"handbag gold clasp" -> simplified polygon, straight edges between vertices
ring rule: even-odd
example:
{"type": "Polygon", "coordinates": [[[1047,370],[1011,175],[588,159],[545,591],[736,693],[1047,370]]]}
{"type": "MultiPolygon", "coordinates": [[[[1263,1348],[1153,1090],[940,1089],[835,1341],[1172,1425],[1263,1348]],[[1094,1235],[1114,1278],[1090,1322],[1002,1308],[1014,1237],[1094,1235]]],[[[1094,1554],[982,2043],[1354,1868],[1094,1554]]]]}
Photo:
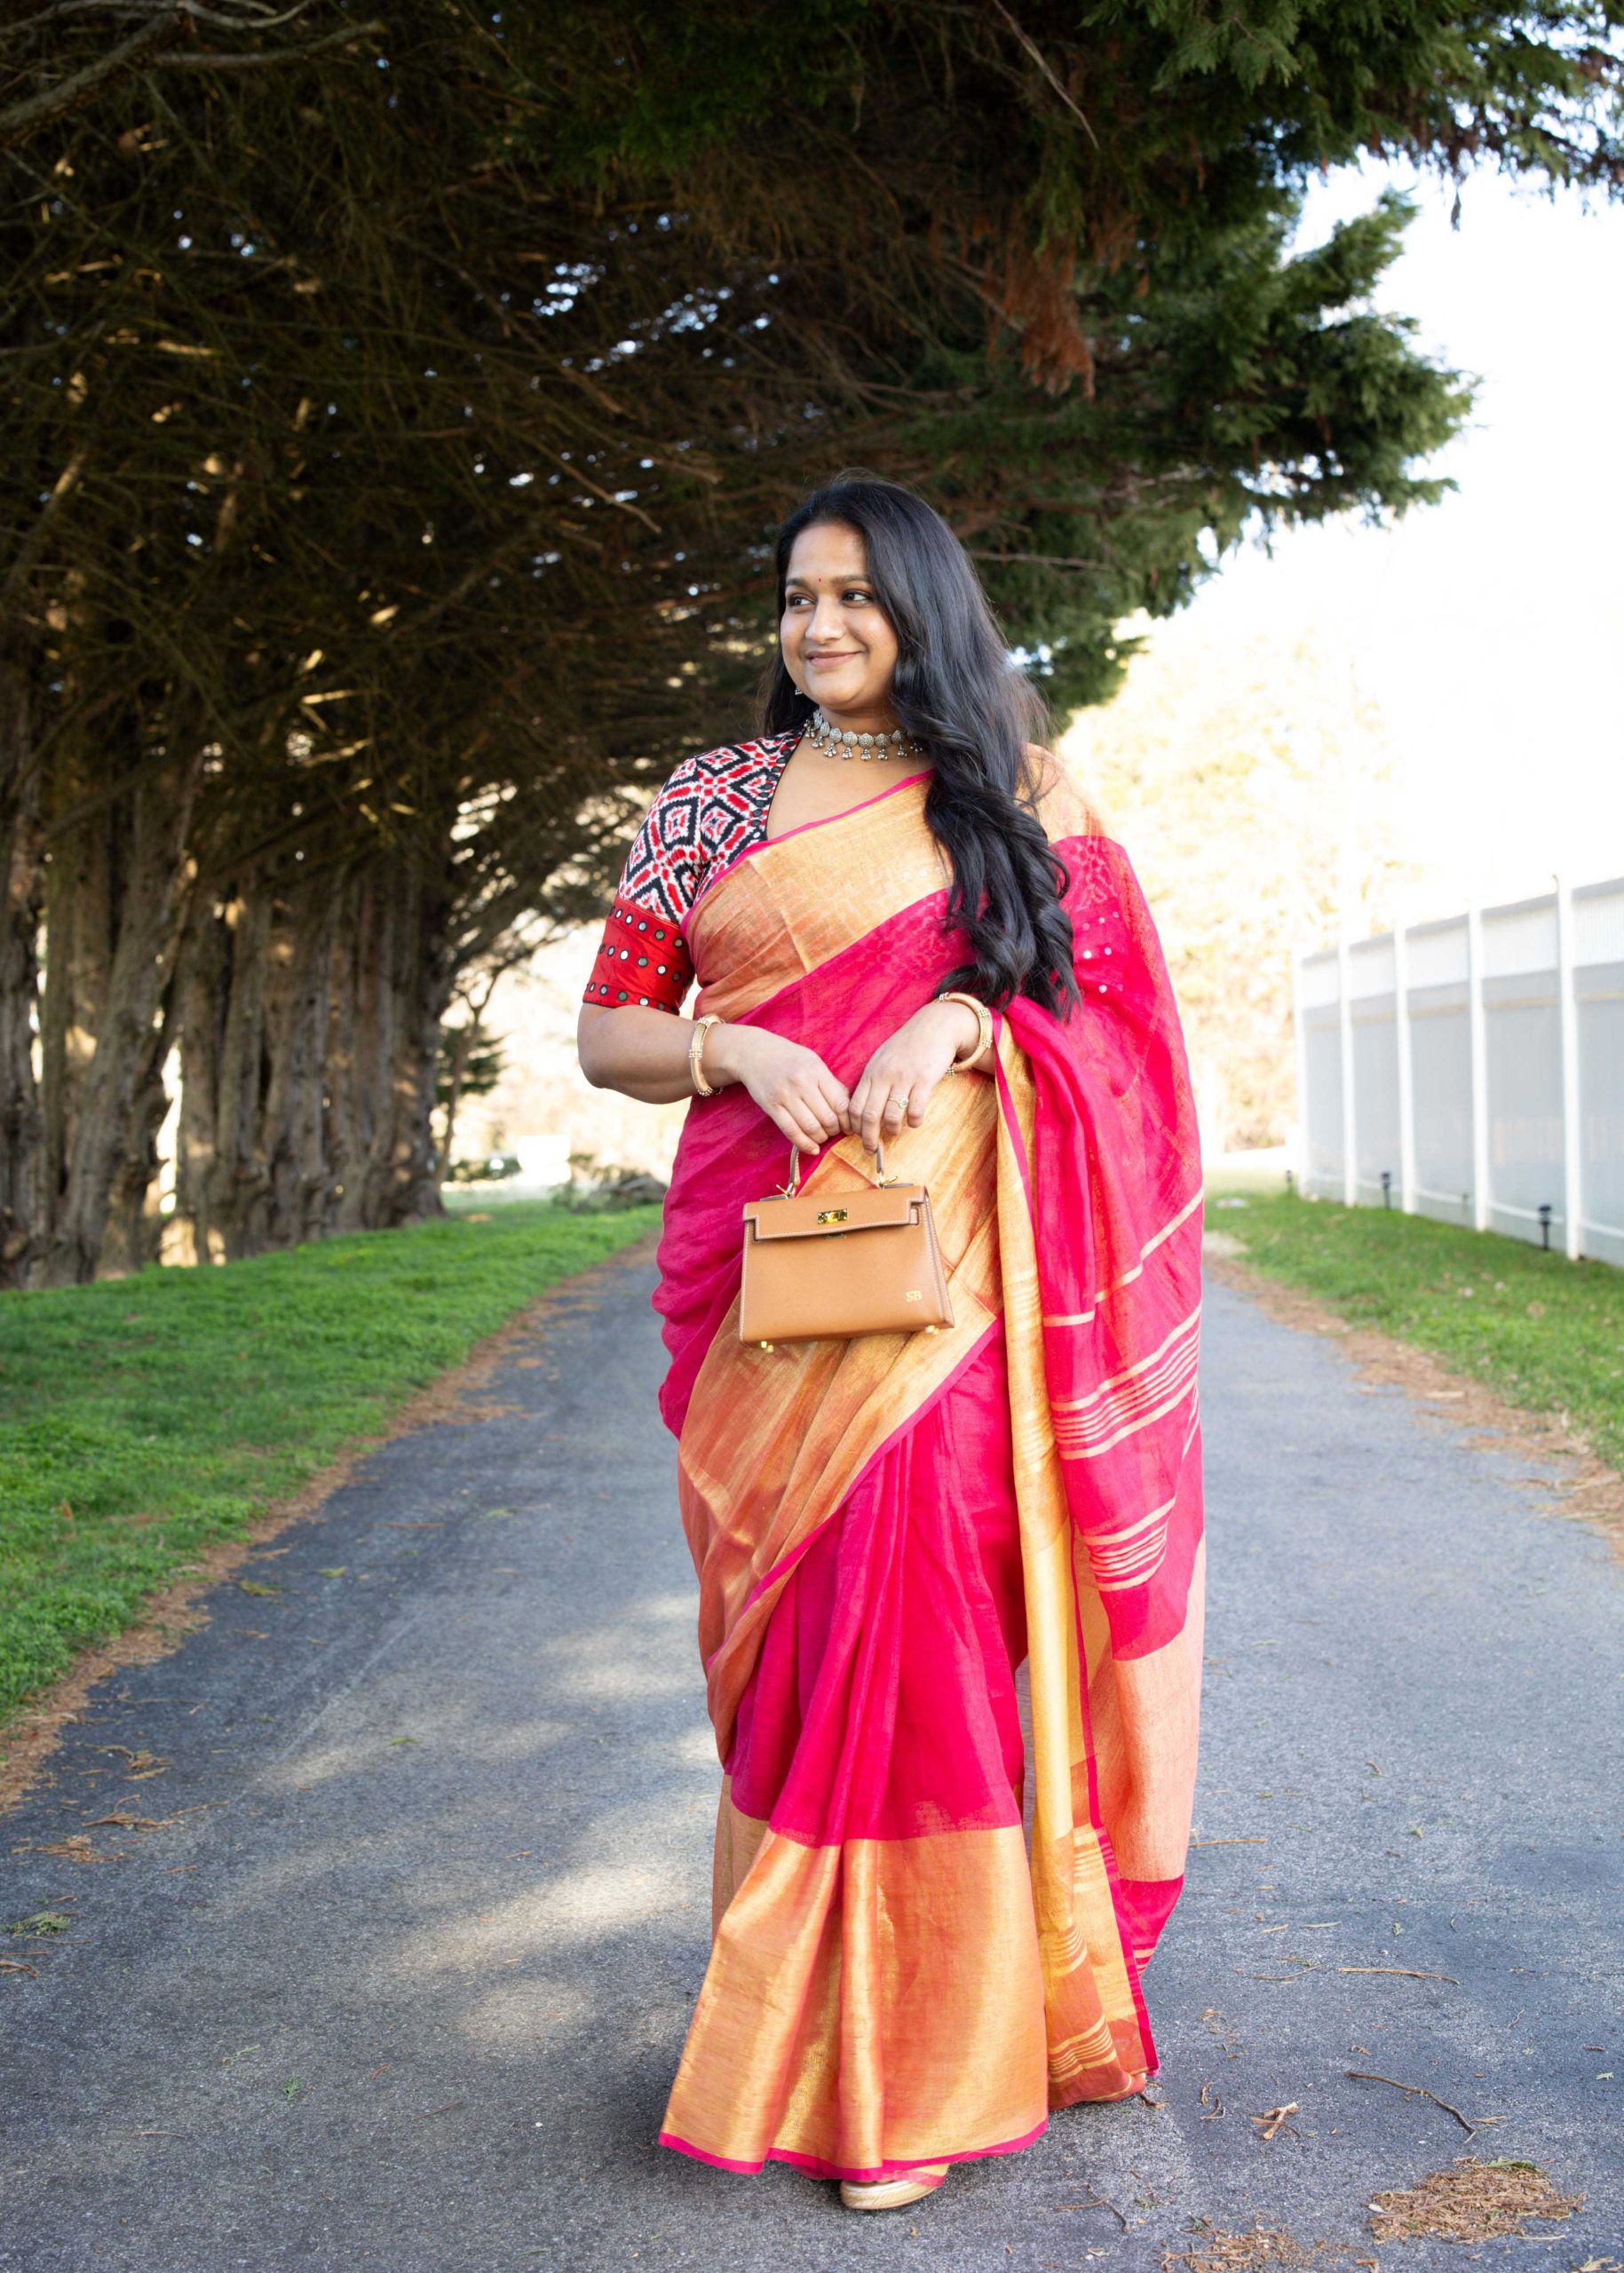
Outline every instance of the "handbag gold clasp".
{"type": "Polygon", "coordinates": [[[848,1219],[848,1210],[841,1206],[820,1210],[816,1220],[820,1224],[844,1224],[848,1219]]]}

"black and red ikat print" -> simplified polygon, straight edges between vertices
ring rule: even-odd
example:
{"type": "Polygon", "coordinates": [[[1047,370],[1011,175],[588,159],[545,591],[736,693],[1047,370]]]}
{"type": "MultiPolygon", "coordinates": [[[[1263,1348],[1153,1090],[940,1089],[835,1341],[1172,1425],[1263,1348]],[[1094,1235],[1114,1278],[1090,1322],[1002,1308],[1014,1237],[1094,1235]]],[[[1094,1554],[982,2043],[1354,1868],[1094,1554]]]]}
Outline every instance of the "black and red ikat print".
{"type": "Polygon", "coordinates": [[[799,729],[723,747],[683,760],[656,796],[628,853],[614,904],[582,1000],[602,1005],[632,1004],[677,1012],[693,979],[693,965],[678,927],[709,875],[727,867],[764,837],[766,820],[780,775],[801,736],[799,729]]]}

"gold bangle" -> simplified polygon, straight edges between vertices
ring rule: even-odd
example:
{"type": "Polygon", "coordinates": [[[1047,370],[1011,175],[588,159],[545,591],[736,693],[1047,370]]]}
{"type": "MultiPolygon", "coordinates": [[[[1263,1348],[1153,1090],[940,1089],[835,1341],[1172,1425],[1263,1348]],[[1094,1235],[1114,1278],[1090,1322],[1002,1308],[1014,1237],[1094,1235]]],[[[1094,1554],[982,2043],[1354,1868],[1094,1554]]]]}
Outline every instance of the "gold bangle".
{"type": "Polygon", "coordinates": [[[993,1040],[992,1015],[986,1004],[968,993],[950,991],[935,999],[941,1001],[961,1002],[972,1009],[977,1016],[978,1031],[975,1048],[964,1057],[955,1057],[950,1062],[948,1071],[955,1073],[973,1069],[987,1053],[993,1040]]]}
{"type": "Polygon", "coordinates": [[[701,1097],[709,1097],[716,1093],[715,1087],[707,1081],[701,1068],[705,1034],[709,1027],[722,1021],[718,1014],[707,1014],[694,1022],[688,1049],[688,1061],[693,1087],[695,1094],[701,1097]]]}

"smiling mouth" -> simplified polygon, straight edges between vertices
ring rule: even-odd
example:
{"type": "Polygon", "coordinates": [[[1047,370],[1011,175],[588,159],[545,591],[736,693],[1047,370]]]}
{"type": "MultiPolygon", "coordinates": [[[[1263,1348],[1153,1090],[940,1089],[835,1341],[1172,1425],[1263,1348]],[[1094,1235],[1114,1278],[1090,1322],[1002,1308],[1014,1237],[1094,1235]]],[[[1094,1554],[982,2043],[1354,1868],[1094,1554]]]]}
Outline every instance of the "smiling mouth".
{"type": "Polygon", "coordinates": [[[857,651],[847,651],[832,654],[813,654],[807,657],[808,664],[828,663],[838,661],[858,659],[857,651]]]}

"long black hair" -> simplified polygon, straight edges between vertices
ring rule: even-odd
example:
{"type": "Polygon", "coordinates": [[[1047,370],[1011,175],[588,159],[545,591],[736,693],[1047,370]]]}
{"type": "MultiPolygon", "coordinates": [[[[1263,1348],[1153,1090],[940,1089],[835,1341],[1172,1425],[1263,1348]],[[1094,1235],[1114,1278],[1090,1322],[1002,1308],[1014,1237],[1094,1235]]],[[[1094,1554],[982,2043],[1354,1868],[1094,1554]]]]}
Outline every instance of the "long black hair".
{"type": "MultiPolygon", "coordinates": [[[[947,523],[923,498],[903,486],[853,468],[814,489],[788,515],[775,547],[778,617],[781,623],[789,558],[796,537],[810,525],[841,524],[858,531],[866,544],[868,583],[896,634],[899,650],[891,699],[898,723],[926,749],[933,765],[925,801],[925,820],[947,856],[952,875],[946,923],[966,935],[973,959],[942,981],[1000,1008],[1021,993],[1064,1018],[1077,1000],[1071,922],[1059,902],[1068,877],[1036,814],[1037,767],[1027,748],[1047,741],[1047,707],[1004,641],[970,558],[947,523]]],[[[792,680],[778,649],[761,688],[764,728],[777,733],[808,723],[815,706],[792,680]]]]}

